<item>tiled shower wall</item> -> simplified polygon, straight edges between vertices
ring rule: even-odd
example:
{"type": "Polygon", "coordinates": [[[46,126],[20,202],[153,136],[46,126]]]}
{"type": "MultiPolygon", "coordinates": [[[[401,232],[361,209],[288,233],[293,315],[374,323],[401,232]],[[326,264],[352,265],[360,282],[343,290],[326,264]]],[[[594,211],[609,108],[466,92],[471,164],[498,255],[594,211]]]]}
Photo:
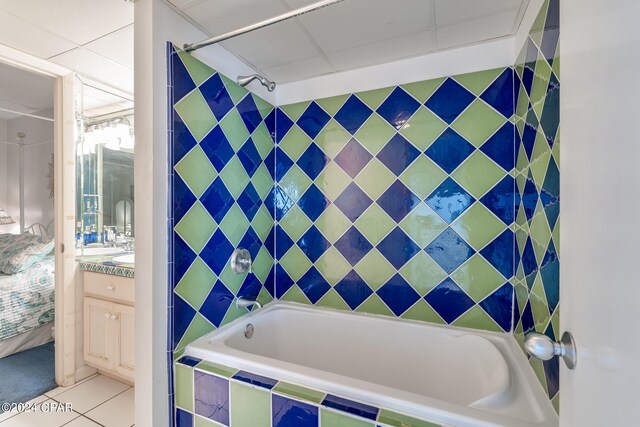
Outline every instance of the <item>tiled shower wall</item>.
{"type": "Polygon", "coordinates": [[[282,106],[276,113],[276,184],[274,201],[276,225],[276,298],[314,305],[482,329],[511,332],[514,265],[514,123],[513,68],[504,68],[282,106]]]}
{"type": "MultiPolygon", "coordinates": [[[[520,53],[516,66],[515,90],[517,98],[516,110],[517,146],[516,180],[517,184],[517,208],[516,225],[517,257],[515,291],[517,307],[514,311],[515,337],[523,343],[525,333],[532,331],[543,333],[555,340],[559,337],[559,206],[560,202],[559,185],[559,122],[560,69],[559,48],[559,0],[546,0],[520,53]]],[[[544,362],[529,357],[530,363],[556,409],[559,410],[559,362],[557,358],[544,362]]]]}

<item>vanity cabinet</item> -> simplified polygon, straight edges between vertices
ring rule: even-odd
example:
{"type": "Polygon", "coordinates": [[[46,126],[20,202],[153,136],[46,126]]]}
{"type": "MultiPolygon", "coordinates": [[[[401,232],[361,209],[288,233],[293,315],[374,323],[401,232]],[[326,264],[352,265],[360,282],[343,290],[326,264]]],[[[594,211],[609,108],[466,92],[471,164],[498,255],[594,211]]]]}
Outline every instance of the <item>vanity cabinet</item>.
{"type": "Polygon", "coordinates": [[[134,381],[135,375],[135,340],[134,279],[91,272],[84,272],[84,358],[86,363],[106,373],[114,375],[130,381],[134,381]]]}

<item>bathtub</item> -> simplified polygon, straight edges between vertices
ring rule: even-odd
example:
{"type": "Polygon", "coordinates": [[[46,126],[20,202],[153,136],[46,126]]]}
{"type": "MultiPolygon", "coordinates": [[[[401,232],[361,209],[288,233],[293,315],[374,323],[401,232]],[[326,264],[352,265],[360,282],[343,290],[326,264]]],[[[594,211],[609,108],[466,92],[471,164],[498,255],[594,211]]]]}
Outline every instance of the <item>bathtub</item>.
{"type": "Polygon", "coordinates": [[[558,426],[558,418],[512,335],[478,331],[468,329],[318,308],[287,302],[274,302],[198,339],[186,348],[187,355],[330,393],[446,425],[461,427],[472,426],[547,427],[558,426]],[[244,335],[248,324],[253,325],[253,334],[249,339],[244,335]]]}

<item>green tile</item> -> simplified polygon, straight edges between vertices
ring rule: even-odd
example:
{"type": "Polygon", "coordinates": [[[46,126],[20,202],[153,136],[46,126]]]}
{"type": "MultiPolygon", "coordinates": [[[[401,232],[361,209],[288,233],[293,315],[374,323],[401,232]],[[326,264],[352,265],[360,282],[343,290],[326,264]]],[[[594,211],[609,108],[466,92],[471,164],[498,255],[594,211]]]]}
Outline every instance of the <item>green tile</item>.
{"type": "Polygon", "coordinates": [[[306,296],[298,286],[299,285],[294,285],[280,298],[285,301],[289,301],[294,302],[311,305],[311,303],[306,296]]]}
{"type": "Polygon", "coordinates": [[[232,108],[220,122],[220,126],[232,147],[237,152],[250,136],[245,124],[236,108],[232,108]]]}
{"type": "Polygon", "coordinates": [[[235,154],[220,173],[220,177],[229,191],[235,199],[237,199],[250,181],[250,178],[247,173],[242,164],[235,154]]]}
{"type": "Polygon", "coordinates": [[[530,303],[535,325],[536,332],[543,333],[547,327],[550,317],[548,306],[541,277],[539,273],[537,273],[530,295],[530,303]]]}
{"type": "Polygon", "coordinates": [[[372,294],[369,298],[356,309],[357,312],[382,315],[386,316],[395,317],[395,315],[384,303],[377,294],[372,294]]]}
{"type": "Polygon", "coordinates": [[[198,256],[183,276],[174,290],[174,292],[191,305],[198,311],[215,283],[217,277],[203,261],[198,256]]]}
{"type": "Polygon", "coordinates": [[[535,73],[532,85],[530,98],[531,104],[537,116],[541,118],[545,99],[546,98],[549,81],[552,71],[546,60],[543,56],[537,62],[535,69],[535,73]]]}
{"type": "Polygon", "coordinates": [[[430,159],[422,153],[399,177],[402,182],[415,194],[423,200],[434,191],[446,178],[447,174],[441,169],[430,159]]]}
{"type": "Polygon", "coordinates": [[[425,295],[432,289],[444,280],[447,276],[446,272],[428,255],[425,252],[421,251],[398,271],[409,284],[415,288],[421,296],[425,295]]]}
{"type": "Polygon", "coordinates": [[[176,103],[174,107],[193,136],[196,141],[200,142],[209,131],[216,125],[217,121],[211,110],[207,104],[203,96],[199,90],[194,90],[176,103]]]}
{"type": "Polygon", "coordinates": [[[395,427],[440,427],[440,424],[432,423],[424,420],[420,420],[403,414],[399,414],[385,409],[381,409],[378,418],[378,422],[384,423],[390,426],[395,427]]]}
{"type": "Polygon", "coordinates": [[[296,125],[293,125],[284,138],[280,141],[279,146],[295,163],[299,158],[310,145],[312,141],[306,134],[305,132],[296,125]]]}
{"type": "Polygon", "coordinates": [[[202,250],[209,239],[217,228],[217,224],[198,200],[178,223],[175,227],[175,230],[186,243],[198,254],[202,250]]]}
{"type": "Polygon", "coordinates": [[[416,82],[402,85],[401,87],[416,98],[422,105],[431,96],[444,81],[447,78],[440,78],[429,80],[416,82]]]}
{"type": "Polygon", "coordinates": [[[479,250],[485,246],[506,229],[505,224],[479,202],[476,202],[451,224],[451,228],[455,231],[470,244],[474,249],[479,250]]]}
{"type": "Polygon", "coordinates": [[[188,344],[194,341],[204,335],[214,330],[215,326],[205,319],[200,313],[196,313],[194,318],[184,334],[180,340],[176,348],[179,349],[183,349],[188,344]]]}
{"type": "Polygon", "coordinates": [[[446,323],[428,303],[425,300],[421,299],[416,303],[404,313],[402,314],[401,318],[408,320],[414,320],[432,323],[440,324],[444,324],[446,323]]]}
{"type": "Polygon", "coordinates": [[[235,82],[223,75],[223,74],[219,73],[220,76],[230,96],[233,101],[234,105],[237,105],[248,92],[247,88],[242,87],[235,82]]]}
{"type": "Polygon", "coordinates": [[[333,204],[330,204],[315,222],[315,226],[319,229],[328,241],[333,244],[338,240],[351,225],[351,223],[347,217],[333,204]]]}
{"type": "Polygon", "coordinates": [[[535,184],[539,191],[542,187],[551,155],[551,150],[540,128],[535,140],[530,163],[530,168],[535,184]]]}
{"type": "Polygon", "coordinates": [[[425,151],[442,133],[447,128],[447,124],[426,108],[421,106],[415,114],[401,128],[400,133],[422,151],[425,151]]]}
{"type": "Polygon", "coordinates": [[[293,397],[301,400],[313,403],[320,404],[326,395],[327,394],[320,391],[314,390],[304,387],[280,381],[273,390],[273,391],[278,393],[282,395],[293,397]]]}
{"type": "Polygon", "coordinates": [[[263,119],[265,119],[274,108],[273,105],[272,105],[257,95],[252,93],[251,95],[262,118],[263,119]]]}
{"type": "Polygon", "coordinates": [[[233,303],[227,310],[227,311],[221,322],[220,327],[224,326],[245,315],[248,313],[248,308],[238,307],[233,303]]]}
{"type": "Polygon", "coordinates": [[[373,158],[363,169],[357,176],[355,179],[356,184],[373,200],[377,200],[388,188],[396,179],[395,175],[380,162],[377,158],[373,158]]]}
{"type": "Polygon", "coordinates": [[[187,411],[193,411],[194,395],[194,381],[193,368],[177,364],[175,366],[175,396],[176,406],[187,411]]]}
{"type": "MultiPolygon", "coordinates": [[[[560,411],[560,393],[558,392],[555,397],[551,401],[555,411],[558,415],[560,411]]],[[[555,63],[554,64],[555,66],[555,63]]]]}
{"type": "Polygon", "coordinates": [[[451,325],[455,326],[498,332],[505,332],[480,306],[476,305],[468,311],[455,320],[451,325]]]}
{"type": "Polygon", "coordinates": [[[316,103],[326,111],[330,116],[334,116],[339,110],[346,101],[350,95],[346,94],[344,95],[340,95],[316,100],[316,103]]]}
{"type": "Polygon", "coordinates": [[[315,263],[316,268],[330,285],[334,286],[336,284],[351,270],[351,266],[334,246],[331,246],[315,263]]]}
{"type": "Polygon", "coordinates": [[[480,301],[504,284],[505,280],[503,276],[488,262],[480,254],[475,254],[454,272],[450,277],[477,302],[480,301]]]}
{"type": "Polygon", "coordinates": [[[543,363],[542,361],[531,357],[529,359],[529,363],[545,392],[547,394],[547,386],[543,363]]]}
{"type": "Polygon", "coordinates": [[[355,270],[368,286],[375,291],[383,285],[396,273],[395,269],[378,250],[374,248],[354,267],[355,270]]]}
{"type": "Polygon", "coordinates": [[[230,263],[227,262],[219,277],[224,284],[234,295],[237,294],[245,279],[248,273],[241,274],[235,273],[231,268],[230,263]]]}
{"type": "Polygon", "coordinates": [[[269,392],[259,388],[241,384],[235,381],[230,381],[230,423],[235,427],[271,427],[271,397],[269,392]]]}
{"type": "Polygon", "coordinates": [[[261,241],[265,241],[270,231],[273,226],[273,220],[267,209],[263,203],[260,207],[253,219],[251,223],[254,230],[259,237],[261,241]]]}
{"type": "MultiPolygon", "coordinates": [[[[544,30],[548,6],[548,2],[545,2],[540,9],[536,18],[530,30],[529,35],[535,43],[539,46],[541,41],[544,30]]],[[[524,57],[522,60],[524,61],[524,57]]]]}
{"type": "Polygon", "coordinates": [[[365,104],[375,111],[382,103],[388,96],[392,91],[395,87],[387,87],[385,88],[377,89],[361,92],[356,93],[357,97],[361,99],[365,104]]]}
{"type": "Polygon", "coordinates": [[[452,128],[478,148],[506,122],[505,118],[482,100],[476,99],[453,123],[452,128]]]}
{"type": "Polygon", "coordinates": [[[539,201],[539,209],[537,208],[531,222],[530,232],[534,251],[538,265],[541,265],[551,238],[551,231],[543,208],[539,201]]]}
{"type": "Polygon", "coordinates": [[[424,203],[421,203],[403,219],[400,224],[401,229],[421,248],[425,248],[430,243],[446,229],[448,224],[444,221],[424,203]]]}
{"type": "Polygon", "coordinates": [[[314,141],[325,153],[329,157],[332,159],[337,155],[351,138],[351,136],[338,122],[333,119],[331,119],[323,129],[316,137],[314,141]]]}
{"type": "Polygon", "coordinates": [[[376,155],[385,145],[395,133],[395,129],[385,120],[376,113],[373,113],[356,133],[354,136],[371,154],[376,155]]]}
{"type": "Polygon", "coordinates": [[[252,271],[260,281],[260,282],[264,284],[266,279],[272,268],[274,264],[274,259],[269,253],[265,246],[262,246],[259,251],[254,260],[252,264],[252,271]]]}
{"type": "Polygon", "coordinates": [[[480,96],[484,91],[506,68],[498,68],[494,69],[453,76],[456,81],[462,85],[475,95],[480,96]]]}
{"type": "Polygon", "coordinates": [[[281,265],[293,280],[297,282],[311,266],[312,264],[306,256],[297,245],[294,245],[279,261],[281,265]]]}
{"type": "Polygon", "coordinates": [[[216,170],[206,156],[203,150],[197,145],[175,165],[175,170],[191,190],[196,197],[200,197],[215,179],[217,175],[216,170]]]}
{"type": "Polygon", "coordinates": [[[269,293],[266,289],[265,287],[262,287],[258,295],[257,299],[263,306],[273,301],[275,299],[269,293]]]}
{"type": "Polygon", "coordinates": [[[316,306],[321,307],[334,309],[338,310],[342,310],[351,311],[351,309],[346,303],[339,295],[334,289],[330,289],[316,304],[316,306]]]}
{"type": "Polygon", "coordinates": [[[262,201],[264,201],[271,190],[274,186],[274,181],[264,163],[262,163],[251,178],[251,182],[254,186],[262,201]]]}
{"type": "Polygon", "coordinates": [[[515,295],[517,298],[518,306],[516,309],[518,309],[521,316],[524,311],[525,307],[528,300],[528,289],[525,283],[517,283],[515,286],[515,295]]]}
{"type": "Polygon", "coordinates": [[[310,178],[296,165],[293,165],[283,178],[278,183],[279,186],[295,204],[310,186],[312,182],[310,178]]]}
{"type": "MultiPolygon", "coordinates": [[[[523,84],[521,82],[519,89],[518,100],[515,111],[517,117],[522,117],[522,118],[526,115],[529,104],[529,97],[523,84]]],[[[520,124],[520,130],[522,133],[522,127],[524,124],[524,122],[520,124]]]]}
{"type": "Polygon", "coordinates": [[[381,207],[374,203],[358,218],[354,224],[359,231],[374,245],[378,244],[397,224],[387,215],[381,207]]]}
{"type": "Polygon", "coordinates": [[[197,87],[210,77],[214,75],[216,71],[201,61],[193,57],[188,53],[182,50],[177,49],[177,53],[192,79],[197,87]]]}
{"type": "Polygon", "coordinates": [[[251,136],[252,139],[260,155],[263,161],[274,148],[275,144],[265,123],[263,121],[256,129],[251,136]]]}
{"type": "Polygon", "coordinates": [[[551,322],[552,326],[556,337],[561,336],[561,333],[559,323],[559,307],[558,305],[552,315],[551,322]]]}
{"type": "Polygon", "coordinates": [[[477,199],[481,197],[496,184],[506,175],[505,171],[480,151],[476,150],[462,165],[455,170],[451,177],[462,186],[473,196],[477,199]]]}
{"type": "Polygon", "coordinates": [[[240,241],[249,228],[250,224],[242,210],[236,202],[234,204],[220,223],[220,228],[232,245],[237,246],[240,241]]]}
{"type": "Polygon", "coordinates": [[[310,105],[310,101],[305,101],[297,103],[285,105],[280,107],[283,112],[295,123],[308,107],[310,105]]]}
{"type": "Polygon", "coordinates": [[[209,361],[204,360],[195,366],[196,369],[215,374],[222,377],[229,378],[233,377],[238,371],[238,369],[233,368],[226,366],[214,363],[209,361]]]}
{"type": "Polygon", "coordinates": [[[312,225],[311,221],[297,205],[294,205],[285,215],[280,221],[279,224],[295,243],[297,242],[308,229],[312,225]]]}
{"type": "Polygon", "coordinates": [[[315,184],[332,202],[336,200],[343,191],[349,184],[351,182],[351,178],[334,162],[330,162],[315,180],[315,184]]]}
{"type": "Polygon", "coordinates": [[[197,427],[219,427],[222,425],[221,424],[203,417],[196,414],[194,414],[194,426],[197,427]]]}
{"type": "Polygon", "coordinates": [[[371,422],[345,415],[344,413],[340,413],[321,407],[320,418],[320,427],[375,427],[375,424],[371,422]]]}

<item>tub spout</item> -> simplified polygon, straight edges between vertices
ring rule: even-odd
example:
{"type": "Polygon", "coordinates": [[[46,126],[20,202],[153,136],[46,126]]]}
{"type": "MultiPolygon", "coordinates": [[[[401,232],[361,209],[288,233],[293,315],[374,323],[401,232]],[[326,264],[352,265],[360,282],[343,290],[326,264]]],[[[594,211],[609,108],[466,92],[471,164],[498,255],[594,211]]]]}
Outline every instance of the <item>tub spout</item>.
{"type": "Polygon", "coordinates": [[[251,300],[240,297],[236,301],[236,306],[239,308],[246,308],[251,306],[255,306],[258,309],[262,308],[262,304],[260,303],[256,300],[251,300]]]}

